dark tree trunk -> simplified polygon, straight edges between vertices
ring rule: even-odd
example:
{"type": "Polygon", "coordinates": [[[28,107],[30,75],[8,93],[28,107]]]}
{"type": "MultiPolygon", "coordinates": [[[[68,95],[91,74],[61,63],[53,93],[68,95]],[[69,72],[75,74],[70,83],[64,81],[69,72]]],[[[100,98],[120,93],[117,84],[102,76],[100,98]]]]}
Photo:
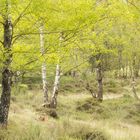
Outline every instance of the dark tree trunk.
{"type": "Polygon", "coordinates": [[[96,57],[97,61],[97,64],[98,62],[96,70],[97,75],[98,89],[97,99],[100,101],[104,100],[103,99],[103,89],[102,76],[102,69],[101,58],[100,60],[101,55],[100,54],[96,57]]]}
{"type": "Polygon", "coordinates": [[[2,75],[2,89],[3,87],[2,92],[1,98],[0,111],[0,123],[2,126],[6,126],[7,124],[8,115],[10,104],[11,87],[11,74],[9,69],[4,69],[2,75]]]}
{"type": "Polygon", "coordinates": [[[11,49],[12,33],[12,24],[10,18],[7,17],[7,18],[4,23],[4,41],[3,46],[5,50],[4,53],[4,60],[2,74],[2,92],[0,104],[0,122],[1,126],[7,126],[8,115],[9,111],[10,104],[11,88],[11,77],[12,73],[10,69],[10,65],[12,60],[11,61],[12,57],[11,49]]]}

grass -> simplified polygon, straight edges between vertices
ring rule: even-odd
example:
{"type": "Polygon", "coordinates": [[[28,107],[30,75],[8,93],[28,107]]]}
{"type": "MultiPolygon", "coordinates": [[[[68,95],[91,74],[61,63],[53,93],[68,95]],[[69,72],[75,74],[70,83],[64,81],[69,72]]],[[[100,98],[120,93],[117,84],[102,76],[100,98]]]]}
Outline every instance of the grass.
{"type": "Polygon", "coordinates": [[[105,119],[103,120],[108,119],[106,120],[114,119],[114,120],[119,118],[119,119],[123,121],[127,121],[132,122],[136,124],[140,124],[139,122],[140,120],[140,103],[135,101],[131,96],[129,96],[123,95],[125,96],[115,99],[111,100],[106,100],[102,103],[96,102],[98,101],[91,99],[93,98],[88,98],[87,100],[80,102],[77,103],[77,111],[86,112],[84,113],[92,114],[92,118],[95,120],[96,119],[98,120],[105,119]]]}
{"type": "Polygon", "coordinates": [[[26,94],[22,95],[16,96],[14,101],[12,101],[10,116],[10,120],[8,130],[0,130],[0,138],[4,138],[1,140],[62,140],[88,140],[88,137],[93,137],[90,139],[101,140],[126,140],[130,139],[135,140],[139,140],[140,134],[139,135],[140,128],[139,123],[135,120],[139,120],[139,114],[138,109],[135,105],[139,106],[137,101],[136,101],[131,97],[126,95],[122,97],[114,99],[106,99],[103,103],[99,103],[90,98],[90,95],[84,93],[80,94],[59,95],[58,105],[57,112],[60,119],[54,119],[50,117],[45,114],[46,118],[45,120],[39,120],[40,116],[45,115],[35,110],[41,105],[42,97],[41,92],[38,91],[34,92],[30,92],[26,94]],[[91,108],[88,106],[88,110],[80,109],[80,110],[76,108],[80,106],[87,103],[92,104],[91,108]],[[134,113],[132,119],[126,115],[132,114],[132,109],[134,113]]]}
{"type": "MultiPolygon", "coordinates": [[[[7,130],[0,130],[0,140],[93,140],[139,140],[140,136],[140,103],[131,96],[131,92],[127,84],[122,91],[123,93],[120,94],[120,89],[121,89],[119,83],[112,81],[108,79],[104,82],[106,91],[104,98],[105,100],[101,103],[98,102],[90,97],[91,95],[84,90],[81,92],[77,89],[82,87],[80,86],[74,86],[76,83],[72,84],[72,78],[69,84],[73,87],[72,91],[60,92],[60,95],[58,97],[58,106],[57,110],[58,118],[54,119],[47,115],[47,110],[40,108],[43,101],[42,91],[38,90],[25,90],[26,86],[21,86],[24,88],[24,92],[17,93],[12,95],[11,108],[10,106],[9,124],[7,130]],[[116,91],[119,91],[118,93],[111,92],[107,92],[109,90],[106,88],[112,88],[116,91]],[[40,119],[43,117],[45,119],[40,119]]],[[[64,83],[61,84],[64,86],[64,83]]]]}

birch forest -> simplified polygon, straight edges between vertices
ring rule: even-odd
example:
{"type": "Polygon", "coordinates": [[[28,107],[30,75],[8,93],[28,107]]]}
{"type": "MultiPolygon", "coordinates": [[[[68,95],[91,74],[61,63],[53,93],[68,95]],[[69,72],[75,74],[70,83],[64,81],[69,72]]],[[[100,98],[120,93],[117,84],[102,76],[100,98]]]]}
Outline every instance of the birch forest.
{"type": "Polygon", "coordinates": [[[0,0],[0,140],[140,140],[140,0],[0,0]]]}

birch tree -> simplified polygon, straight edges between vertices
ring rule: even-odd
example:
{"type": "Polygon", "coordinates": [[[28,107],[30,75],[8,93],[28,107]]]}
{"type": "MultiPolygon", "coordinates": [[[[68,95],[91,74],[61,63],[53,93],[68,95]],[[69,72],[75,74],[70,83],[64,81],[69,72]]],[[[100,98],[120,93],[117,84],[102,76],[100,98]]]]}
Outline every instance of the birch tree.
{"type": "MultiPolygon", "coordinates": [[[[42,64],[42,79],[43,85],[44,99],[44,105],[43,106],[47,104],[48,102],[48,88],[46,76],[46,63],[44,59],[44,62],[42,64]]],[[[45,42],[44,41],[43,26],[42,24],[40,27],[40,44],[42,57],[44,55],[45,51],[44,44],[45,42]]]]}
{"type": "MultiPolygon", "coordinates": [[[[50,107],[52,108],[56,108],[57,106],[57,97],[59,90],[60,75],[60,58],[58,58],[57,62],[58,60],[56,67],[56,72],[54,84],[52,95],[51,100],[50,107]]],[[[63,33],[60,33],[59,46],[58,52],[59,50],[60,48],[61,50],[61,47],[63,39],[63,33]]],[[[59,55],[59,52],[58,53],[59,55]]]]}

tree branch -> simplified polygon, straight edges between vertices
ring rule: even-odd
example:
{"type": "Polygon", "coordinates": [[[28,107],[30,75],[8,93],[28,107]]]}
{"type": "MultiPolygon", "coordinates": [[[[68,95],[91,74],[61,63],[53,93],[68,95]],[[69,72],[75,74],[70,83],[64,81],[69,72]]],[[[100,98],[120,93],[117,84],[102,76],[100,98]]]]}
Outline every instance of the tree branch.
{"type": "MultiPolygon", "coordinates": [[[[27,33],[23,33],[13,36],[13,40],[12,44],[14,44],[16,41],[17,40],[21,37],[29,35],[38,35],[41,33],[37,32],[25,32],[27,33]]],[[[71,30],[57,31],[43,32],[43,34],[59,34],[61,32],[71,32],[76,30],[74,29],[75,30],[71,30]]],[[[68,38],[67,40],[69,40],[68,38]]],[[[74,34],[75,34],[75,33],[74,32],[74,34]]],[[[70,36],[70,38],[71,38],[71,37],[70,36]]]]}
{"type": "Polygon", "coordinates": [[[4,23],[0,21],[0,24],[4,25],[4,23]]]}
{"type": "Polygon", "coordinates": [[[4,44],[3,41],[0,40],[0,43],[3,45],[4,44]]]}
{"type": "Polygon", "coordinates": [[[30,0],[30,1],[26,7],[25,8],[20,14],[17,18],[18,19],[14,19],[16,20],[13,22],[13,27],[15,27],[20,20],[25,14],[25,13],[30,6],[30,5],[32,1],[33,0],[30,0]]]}
{"type": "Polygon", "coordinates": [[[127,2],[132,5],[134,7],[140,12],[140,8],[139,8],[133,3],[129,1],[127,2]]]}

